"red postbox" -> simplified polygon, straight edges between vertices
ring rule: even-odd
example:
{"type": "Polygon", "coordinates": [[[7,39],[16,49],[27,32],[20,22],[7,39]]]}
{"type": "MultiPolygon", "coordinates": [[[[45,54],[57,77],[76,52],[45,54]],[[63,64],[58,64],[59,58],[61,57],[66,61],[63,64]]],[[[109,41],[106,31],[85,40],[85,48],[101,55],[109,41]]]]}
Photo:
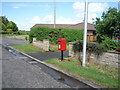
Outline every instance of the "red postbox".
{"type": "Polygon", "coordinates": [[[67,50],[66,49],[66,39],[62,38],[58,39],[58,50],[63,51],[67,50]]]}

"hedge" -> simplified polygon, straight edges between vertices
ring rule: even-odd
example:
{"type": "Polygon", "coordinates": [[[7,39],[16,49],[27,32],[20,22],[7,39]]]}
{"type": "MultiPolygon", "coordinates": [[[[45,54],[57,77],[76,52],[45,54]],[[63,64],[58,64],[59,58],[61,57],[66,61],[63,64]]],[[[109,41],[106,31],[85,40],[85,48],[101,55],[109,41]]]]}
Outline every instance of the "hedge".
{"type": "Polygon", "coordinates": [[[105,38],[104,42],[103,40],[101,44],[101,45],[105,46],[108,50],[114,50],[119,47],[120,47],[120,42],[116,42],[109,38],[105,38]]]}
{"type": "Polygon", "coordinates": [[[57,44],[57,39],[60,38],[64,38],[68,41],[66,42],[72,42],[78,40],[83,40],[83,30],[75,29],[61,28],[52,28],[44,26],[38,26],[31,28],[31,30],[29,36],[30,39],[29,40],[30,43],[32,43],[32,38],[35,37],[36,37],[36,40],[41,41],[44,39],[49,39],[51,43],[56,44],[57,44]]]}

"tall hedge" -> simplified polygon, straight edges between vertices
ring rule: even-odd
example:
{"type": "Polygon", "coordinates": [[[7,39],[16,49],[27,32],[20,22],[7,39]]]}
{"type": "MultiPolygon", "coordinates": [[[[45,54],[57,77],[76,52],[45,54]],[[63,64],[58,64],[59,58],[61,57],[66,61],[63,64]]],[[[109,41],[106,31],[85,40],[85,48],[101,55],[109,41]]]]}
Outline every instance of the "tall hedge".
{"type": "Polygon", "coordinates": [[[37,37],[35,38],[39,41],[42,41],[44,39],[49,39],[51,43],[57,44],[55,43],[57,43],[57,39],[60,38],[64,38],[68,41],[66,42],[72,42],[78,40],[82,40],[83,38],[83,30],[75,29],[61,28],[52,28],[44,26],[38,26],[31,28],[31,30],[29,35],[30,39],[31,37],[30,42],[32,42],[32,38],[35,37],[37,37]]]}

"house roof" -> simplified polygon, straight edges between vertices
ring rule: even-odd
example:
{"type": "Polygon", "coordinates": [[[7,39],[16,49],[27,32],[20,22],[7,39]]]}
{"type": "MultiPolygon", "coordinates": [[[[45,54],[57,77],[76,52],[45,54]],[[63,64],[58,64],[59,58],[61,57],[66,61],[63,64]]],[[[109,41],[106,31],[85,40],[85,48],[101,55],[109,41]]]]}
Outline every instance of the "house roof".
{"type": "MultiPolygon", "coordinates": [[[[84,22],[80,23],[73,25],[68,26],[67,28],[78,29],[84,29],[84,22]]],[[[93,24],[88,23],[88,30],[91,31],[95,31],[96,30],[93,24]]]]}
{"type": "MultiPolygon", "coordinates": [[[[55,24],[56,27],[61,27],[65,28],[70,26],[71,25],[73,24],[55,24]]],[[[43,26],[54,27],[54,24],[37,24],[32,27],[40,26],[43,26]]]]}
{"type": "MultiPolygon", "coordinates": [[[[68,28],[75,29],[84,29],[84,22],[76,24],[56,24],[55,26],[58,27],[68,28]]],[[[96,30],[93,24],[88,23],[88,30],[91,31],[95,31],[96,30]]],[[[55,24],[37,24],[32,27],[40,26],[43,26],[54,27],[54,25],[55,24]]]]}

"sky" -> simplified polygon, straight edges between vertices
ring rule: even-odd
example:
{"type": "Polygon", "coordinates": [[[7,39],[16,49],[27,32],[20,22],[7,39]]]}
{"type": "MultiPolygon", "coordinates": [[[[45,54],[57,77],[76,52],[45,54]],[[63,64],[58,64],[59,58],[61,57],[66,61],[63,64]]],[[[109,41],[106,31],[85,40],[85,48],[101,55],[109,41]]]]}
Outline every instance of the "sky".
{"type": "MultiPolygon", "coordinates": [[[[12,21],[16,23],[19,29],[20,30],[24,30],[29,31],[32,26],[36,24],[53,24],[54,22],[54,2],[50,1],[52,2],[46,1],[46,2],[41,1],[37,2],[33,1],[29,2],[15,2],[14,0],[10,2],[6,1],[3,1],[1,5],[2,5],[2,16],[6,16],[10,22],[11,21],[12,21]]],[[[84,16],[84,1],[80,0],[74,0],[76,1],[68,2],[56,2],[56,24],[75,24],[83,22],[84,16]]],[[[102,13],[108,9],[109,7],[113,7],[118,8],[118,2],[114,2],[110,1],[111,2],[89,2],[88,5],[88,22],[91,23],[95,20],[96,17],[101,17],[102,13]]]]}

